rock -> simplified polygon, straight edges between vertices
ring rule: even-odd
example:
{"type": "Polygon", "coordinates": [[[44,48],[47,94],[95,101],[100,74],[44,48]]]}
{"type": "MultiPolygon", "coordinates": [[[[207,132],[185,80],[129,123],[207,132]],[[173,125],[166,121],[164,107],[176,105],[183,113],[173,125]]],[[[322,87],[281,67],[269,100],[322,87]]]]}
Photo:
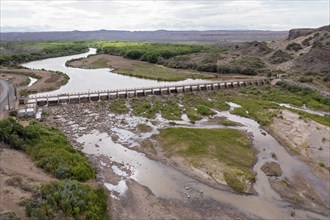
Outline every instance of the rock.
{"type": "Polygon", "coordinates": [[[187,186],[184,188],[187,190],[189,190],[189,187],[187,186]]]}
{"type": "Polygon", "coordinates": [[[262,171],[268,176],[281,176],[282,174],[281,168],[279,164],[275,162],[268,162],[264,164],[261,168],[262,171]]]}
{"type": "Polygon", "coordinates": [[[271,157],[276,160],[277,160],[277,155],[273,152],[272,154],[271,152],[271,157]]]}
{"type": "Polygon", "coordinates": [[[291,210],[290,214],[293,218],[295,215],[295,211],[293,210],[291,210]]]}

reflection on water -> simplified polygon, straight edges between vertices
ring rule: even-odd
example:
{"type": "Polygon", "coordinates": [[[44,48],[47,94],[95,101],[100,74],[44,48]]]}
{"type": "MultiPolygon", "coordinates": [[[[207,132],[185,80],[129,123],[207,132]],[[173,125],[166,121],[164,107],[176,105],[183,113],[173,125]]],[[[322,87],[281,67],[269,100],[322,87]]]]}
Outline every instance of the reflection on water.
{"type": "Polygon", "coordinates": [[[68,67],[65,66],[65,62],[71,59],[75,59],[85,57],[89,55],[96,54],[96,49],[90,48],[89,52],[77,55],[54,58],[30,62],[22,65],[22,66],[33,69],[43,69],[55,71],[60,71],[66,73],[70,78],[69,82],[63,86],[59,89],[51,92],[40,93],[37,95],[46,94],[58,94],[79,92],[83,92],[103,90],[129,89],[136,88],[156,86],[165,85],[169,85],[196,82],[194,83],[206,81],[204,80],[196,79],[189,79],[177,82],[165,82],[153,80],[131,77],[117,74],[112,72],[111,69],[106,68],[102,69],[84,69],[68,67]]]}

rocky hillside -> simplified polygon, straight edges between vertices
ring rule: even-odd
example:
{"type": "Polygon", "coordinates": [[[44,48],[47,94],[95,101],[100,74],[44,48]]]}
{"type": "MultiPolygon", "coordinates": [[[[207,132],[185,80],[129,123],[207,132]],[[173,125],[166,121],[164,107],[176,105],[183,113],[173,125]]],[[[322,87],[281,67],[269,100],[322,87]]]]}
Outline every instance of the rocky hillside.
{"type": "Polygon", "coordinates": [[[329,65],[330,55],[330,26],[325,26],[315,29],[296,29],[290,30],[289,35],[286,39],[274,41],[256,41],[240,43],[233,42],[227,45],[227,51],[221,52],[201,53],[177,56],[167,60],[163,64],[166,66],[174,68],[188,68],[195,69],[200,71],[217,72],[221,74],[236,73],[240,73],[250,75],[276,75],[280,74],[294,80],[302,83],[313,84],[319,86],[329,91],[330,73],[329,65]]]}
{"type": "Polygon", "coordinates": [[[325,82],[330,82],[330,70],[329,66],[330,54],[330,25],[315,29],[294,29],[289,32],[289,35],[287,40],[277,42],[268,44],[270,47],[277,51],[282,51],[282,55],[279,57],[287,57],[286,59],[284,58],[280,65],[277,66],[277,68],[287,72],[289,74],[299,77],[298,80],[305,82],[311,82],[314,80],[322,80],[325,82]]]}

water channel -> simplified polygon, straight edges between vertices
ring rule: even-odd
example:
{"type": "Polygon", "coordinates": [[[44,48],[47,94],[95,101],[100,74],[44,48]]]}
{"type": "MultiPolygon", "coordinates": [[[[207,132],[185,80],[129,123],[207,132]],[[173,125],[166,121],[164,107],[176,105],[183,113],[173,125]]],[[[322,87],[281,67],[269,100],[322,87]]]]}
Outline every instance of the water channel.
{"type": "MultiPolygon", "coordinates": [[[[254,171],[258,174],[254,188],[259,196],[241,195],[213,188],[198,181],[166,165],[148,158],[144,154],[131,149],[136,143],[136,138],[146,138],[158,132],[158,129],[168,126],[168,121],[158,116],[159,125],[153,125],[153,130],[142,137],[138,137],[127,129],[114,125],[112,130],[119,135],[121,142],[125,141],[129,144],[130,148],[125,147],[123,144],[113,141],[109,135],[95,130],[82,136],[77,136],[77,141],[84,144],[83,153],[91,155],[103,155],[116,162],[124,164],[133,172],[129,175],[115,166],[111,168],[119,175],[126,178],[132,178],[142,185],[147,187],[157,196],[172,199],[187,200],[187,192],[190,197],[199,197],[202,190],[203,197],[223,203],[265,219],[328,219],[327,217],[303,210],[297,210],[294,217],[290,215],[291,209],[271,187],[267,176],[259,169],[266,161],[275,161],[271,156],[272,152],[277,155],[277,162],[282,166],[283,176],[290,178],[297,174],[304,175],[316,189],[323,198],[328,199],[329,183],[320,179],[313,174],[309,167],[292,156],[270,135],[266,131],[262,130],[256,121],[231,114],[229,111],[217,112],[217,116],[223,116],[231,120],[243,124],[238,129],[253,133],[253,145],[258,151],[258,161],[254,167],[254,171]],[[189,193],[184,189],[189,185],[189,193]],[[95,144],[99,146],[96,151],[95,144]]],[[[96,53],[94,48],[87,53],[71,56],[55,58],[31,62],[23,66],[34,69],[43,69],[64,72],[70,76],[70,82],[58,90],[47,93],[52,94],[93,90],[119,89],[163,85],[168,83],[119,75],[108,69],[89,70],[65,67],[65,62],[70,59],[84,57],[96,53]]],[[[202,120],[193,125],[184,116],[182,121],[177,121],[178,126],[201,128],[214,128],[223,126],[206,125],[207,120],[202,120]]],[[[124,193],[127,189],[125,179],[115,186],[108,183],[104,183],[109,190],[124,193]]],[[[121,117],[128,121],[129,126],[134,126],[145,119],[126,115],[116,116],[118,121],[121,117]]],[[[108,118],[104,118],[105,123],[112,123],[110,114],[108,118]]],[[[80,126],[74,120],[71,125],[74,129],[80,126]]],[[[239,107],[233,103],[229,103],[232,108],[239,107]]],[[[178,83],[186,83],[193,80],[189,79],[178,83]]],[[[101,165],[107,166],[101,161],[101,165]]]]}
{"type": "Polygon", "coordinates": [[[39,93],[39,95],[43,94],[44,95],[71,93],[79,92],[98,91],[104,90],[127,89],[147,87],[155,86],[179,84],[196,83],[206,81],[199,79],[188,79],[176,82],[168,82],[145,79],[121,75],[114,72],[110,68],[94,69],[84,69],[69,67],[65,65],[66,61],[73,59],[82,58],[86,57],[90,55],[96,54],[96,49],[90,47],[89,52],[81,54],[47,59],[22,64],[22,66],[32,69],[42,69],[54,71],[58,71],[66,73],[70,78],[68,83],[57,90],[43,93],[39,93]]]}

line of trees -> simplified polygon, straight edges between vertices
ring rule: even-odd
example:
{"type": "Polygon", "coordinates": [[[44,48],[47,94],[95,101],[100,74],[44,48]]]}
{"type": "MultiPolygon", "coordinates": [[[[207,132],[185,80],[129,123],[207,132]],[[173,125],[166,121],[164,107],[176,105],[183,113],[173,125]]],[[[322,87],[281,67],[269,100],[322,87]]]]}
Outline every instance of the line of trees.
{"type": "Polygon", "coordinates": [[[36,60],[44,59],[53,57],[57,57],[70,55],[82,53],[88,51],[88,47],[86,43],[78,42],[77,43],[71,42],[51,43],[53,42],[45,43],[39,43],[34,42],[32,43],[22,43],[22,45],[18,43],[13,43],[3,44],[2,46],[5,52],[1,53],[0,58],[0,66],[14,66],[19,64],[36,60]]]}

